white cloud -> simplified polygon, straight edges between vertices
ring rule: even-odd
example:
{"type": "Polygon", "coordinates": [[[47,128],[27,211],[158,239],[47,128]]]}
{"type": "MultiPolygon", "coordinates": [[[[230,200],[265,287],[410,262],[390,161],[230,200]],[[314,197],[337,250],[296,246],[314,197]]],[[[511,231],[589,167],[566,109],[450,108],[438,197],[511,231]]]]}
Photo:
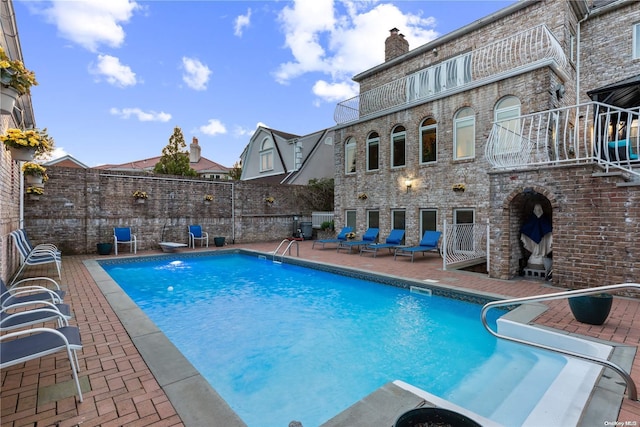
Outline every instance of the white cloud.
{"type": "Polygon", "coordinates": [[[184,72],[183,75],[183,80],[187,85],[189,87],[195,90],[206,90],[211,70],[205,65],[201,63],[198,59],[194,58],[182,57],[182,64],[184,72]]]}
{"type": "Polygon", "coordinates": [[[250,26],[251,10],[250,8],[249,8],[246,15],[240,15],[236,18],[235,22],[234,31],[234,35],[240,37],[242,36],[244,28],[250,26]]]}
{"type": "Polygon", "coordinates": [[[438,34],[434,29],[436,19],[415,14],[405,14],[395,4],[381,4],[377,2],[362,2],[326,0],[307,1],[303,0],[295,0],[292,7],[287,6],[281,11],[279,18],[285,37],[285,45],[291,52],[293,60],[280,65],[274,73],[274,77],[279,83],[286,84],[291,80],[308,72],[320,72],[330,77],[330,81],[319,81],[315,83],[313,90],[316,95],[327,102],[335,102],[342,91],[345,95],[345,99],[355,95],[354,86],[351,81],[352,76],[384,62],[384,43],[392,27],[397,27],[410,43],[410,48],[415,48],[436,38],[438,34]]]}
{"type": "Polygon", "coordinates": [[[217,119],[210,119],[207,124],[199,127],[199,131],[207,135],[214,136],[220,134],[226,134],[227,130],[223,123],[217,119]]]}
{"type": "Polygon", "coordinates": [[[63,0],[52,0],[50,7],[40,12],[46,16],[48,20],[56,26],[61,36],[93,52],[97,51],[99,46],[104,44],[110,47],[120,47],[125,40],[125,32],[120,24],[128,22],[134,11],[143,8],[132,0],[111,0],[107,1],[95,0],[77,0],[73,1],[63,0]]]}
{"type": "Polygon", "coordinates": [[[136,75],[129,66],[121,64],[119,58],[108,55],[99,55],[97,64],[89,66],[89,71],[96,76],[105,78],[110,85],[121,87],[132,86],[137,84],[136,75]]]}
{"type": "Polygon", "coordinates": [[[136,117],[139,121],[143,122],[147,122],[151,121],[156,122],[168,122],[172,118],[171,114],[163,112],[148,111],[146,112],[138,108],[129,108],[119,109],[114,107],[109,110],[111,114],[119,117],[124,119],[128,119],[132,117],[136,117]]]}

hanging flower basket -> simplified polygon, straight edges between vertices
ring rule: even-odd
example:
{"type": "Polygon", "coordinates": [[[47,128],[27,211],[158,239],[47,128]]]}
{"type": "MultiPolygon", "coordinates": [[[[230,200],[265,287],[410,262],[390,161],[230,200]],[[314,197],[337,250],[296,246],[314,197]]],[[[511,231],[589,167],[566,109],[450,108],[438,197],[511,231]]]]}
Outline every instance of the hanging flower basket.
{"type": "Polygon", "coordinates": [[[39,200],[40,196],[44,194],[44,190],[42,188],[38,187],[31,186],[26,188],[26,193],[29,199],[32,200],[39,200]]]}
{"type": "Polygon", "coordinates": [[[17,99],[20,95],[18,91],[12,87],[0,85],[0,114],[9,115],[13,112],[15,105],[17,99]]]}
{"type": "Polygon", "coordinates": [[[144,204],[147,198],[148,198],[148,194],[144,191],[139,190],[135,190],[132,195],[137,203],[140,204],[144,204]]]}
{"type": "Polygon", "coordinates": [[[40,186],[44,185],[42,176],[34,175],[25,175],[25,183],[29,185],[40,186]]]}
{"type": "Polygon", "coordinates": [[[30,185],[33,185],[42,187],[44,183],[49,179],[46,173],[46,168],[37,163],[31,162],[27,162],[22,165],[22,170],[25,177],[25,182],[30,185]]]}
{"type": "Polygon", "coordinates": [[[0,140],[11,153],[14,160],[27,161],[33,160],[34,156],[48,153],[53,150],[53,140],[48,135],[45,128],[41,130],[37,129],[22,130],[15,128],[8,128],[6,133],[0,136],[0,140]]]}

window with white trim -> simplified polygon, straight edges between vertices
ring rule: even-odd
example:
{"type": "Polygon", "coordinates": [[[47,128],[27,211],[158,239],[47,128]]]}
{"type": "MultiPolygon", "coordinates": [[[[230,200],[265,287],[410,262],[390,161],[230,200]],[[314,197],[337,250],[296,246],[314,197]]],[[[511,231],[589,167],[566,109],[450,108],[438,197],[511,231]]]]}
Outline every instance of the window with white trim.
{"type": "Polygon", "coordinates": [[[357,230],[356,223],[356,211],[354,210],[346,210],[345,213],[345,226],[351,227],[353,230],[357,230]]]}
{"type": "Polygon", "coordinates": [[[367,228],[380,228],[379,217],[379,211],[377,210],[369,210],[371,211],[367,211],[367,228]]]}
{"type": "Polygon", "coordinates": [[[427,118],[421,123],[419,131],[420,135],[420,164],[435,162],[437,158],[437,123],[435,119],[431,118],[427,118]]]}
{"type": "Polygon", "coordinates": [[[466,252],[473,251],[474,249],[475,243],[473,239],[473,228],[475,221],[475,210],[463,208],[464,209],[454,209],[454,213],[453,217],[454,223],[454,230],[453,234],[454,248],[459,251],[466,252]]]}
{"type": "Polygon", "coordinates": [[[391,136],[391,168],[404,167],[406,164],[406,129],[402,126],[396,126],[393,130],[391,136]]]}
{"type": "Polygon", "coordinates": [[[521,127],[519,117],[521,114],[521,104],[518,98],[514,96],[508,96],[501,99],[496,105],[494,112],[495,130],[498,136],[498,144],[495,150],[497,154],[520,152],[522,148],[521,145],[522,138],[521,133],[521,127]]]}
{"type": "Polygon", "coordinates": [[[424,235],[425,231],[437,231],[437,209],[420,209],[420,236],[424,235]]]}
{"type": "Polygon", "coordinates": [[[469,107],[465,107],[458,111],[455,116],[454,123],[454,156],[454,160],[470,159],[475,157],[475,113],[473,109],[469,107]]]}
{"type": "Polygon", "coordinates": [[[399,229],[406,230],[406,211],[403,209],[395,209],[391,211],[391,222],[392,220],[391,229],[399,229]]]}
{"type": "Polygon", "coordinates": [[[379,144],[379,136],[377,132],[372,132],[367,138],[367,171],[374,171],[379,169],[379,155],[380,151],[379,144]]]}
{"type": "Polygon", "coordinates": [[[261,145],[260,154],[260,172],[268,171],[273,170],[274,166],[274,145],[272,139],[267,136],[263,141],[261,145]]]}
{"type": "Polygon", "coordinates": [[[345,174],[354,174],[356,171],[356,142],[354,138],[350,137],[345,144],[345,174]]]}
{"type": "Polygon", "coordinates": [[[633,59],[640,59],[640,23],[633,25],[633,50],[632,55],[633,59]]]}

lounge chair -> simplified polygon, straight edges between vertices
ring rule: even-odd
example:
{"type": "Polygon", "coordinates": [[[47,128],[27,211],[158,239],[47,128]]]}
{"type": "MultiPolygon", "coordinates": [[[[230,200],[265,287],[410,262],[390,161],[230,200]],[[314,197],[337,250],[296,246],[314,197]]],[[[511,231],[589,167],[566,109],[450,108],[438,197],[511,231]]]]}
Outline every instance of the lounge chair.
{"type": "Polygon", "coordinates": [[[422,252],[423,256],[427,252],[434,251],[439,252],[439,241],[442,233],[439,231],[429,231],[429,230],[424,233],[423,237],[418,246],[406,247],[402,247],[396,248],[394,255],[394,261],[397,256],[406,256],[411,257],[411,263],[414,259],[414,254],[418,252],[422,252]]]}
{"type": "Polygon", "coordinates": [[[50,250],[59,255],[61,255],[61,252],[56,245],[48,243],[39,244],[34,246],[29,239],[24,229],[18,229],[17,231],[20,236],[30,252],[35,249],[43,249],[50,250]]]}
{"type": "Polygon", "coordinates": [[[54,280],[46,277],[37,277],[35,278],[29,278],[21,280],[15,283],[11,288],[7,288],[4,282],[0,278],[0,309],[14,304],[29,303],[40,301],[48,301],[55,304],[62,303],[65,293],[54,280]],[[37,285],[27,284],[25,283],[36,283],[36,281],[48,281],[54,283],[55,289],[50,289],[46,287],[37,285]]]}
{"type": "Polygon", "coordinates": [[[130,251],[137,255],[137,242],[136,235],[131,233],[131,227],[120,227],[118,228],[114,228],[114,239],[115,255],[118,255],[118,244],[130,244],[130,251]]]}
{"type": "Polygon", "coordinates": [[[347,239],[346,235],[353,231],[352,227],[346,226],[339,233],[336,238],[315,240],[312,245],[312,250],[316,244],[321,245],[323,249],[326,244],[338,244],[343,241],[346,241],[347,239]]]}
{"type": "Polygon", "coordinates": [[[201,243],[201,248],[206,241],[206,246],[208,249],[208,233],[203,231],[201,225],[189,225],[189,246],[195,249],[195,241],[200,239],[201,243]]]}
{"type": "Polygon", "coordinates": [[[11,305],[0,310],[0,331],[5,331],[25,327],[56,320],[58,321],[58,327],[63,327],[62,318],[71,319],[71,313],[69,304],[54,304],[44,301],[32,302],[11,305]]]}
{"type": "Polygon", "coordinates": [[[73,378],[76,385],[79,401],[84,401],[77,373],[79,369],[76,351],[82,349],[82,344],[78,327],[68,326],[68,322],[64,318],[62,327],[56,329],[48,328],[34,328],[13,332],[0,336],[0,369],[4,369],[10,366],[22,363],[64,350],[66,350],[71,366],[73,378]]]}
{"type": "Polygon", "coordinates": [[[363,245],[359,248],[361,257],[363,253],[373,253],[373,257],[376,257],[378,250],[387,248],[390,254],[399,246],[400,246],[404,238],[405,230],[399,229],[393,229],[383,243],[378,243],[363,245]]]}
{"type": "Polygon", "coordinates": [[[15,245],[22,259],[21,265],[18,271],[15,275],[11,284],[18,278],[26,266],[39,265],[53,263],[57,269],[59,279],[61,279],[61,255],[50,249],[42,248],[36,248],[30,250],[19,231],[13,231],[10,234],[15,245]]]}
{"type": "Polygon", "coordinates": [[[378,238],[379,232],[379,228],[368,228],[361,239],[363,240],[353,241],[343,241],[338,244],[337,252],[338,252],[342,249],[348,249],[350,254],[353,248],[358,248],[364,245],[372,244],[376,242],[378,238]]]}

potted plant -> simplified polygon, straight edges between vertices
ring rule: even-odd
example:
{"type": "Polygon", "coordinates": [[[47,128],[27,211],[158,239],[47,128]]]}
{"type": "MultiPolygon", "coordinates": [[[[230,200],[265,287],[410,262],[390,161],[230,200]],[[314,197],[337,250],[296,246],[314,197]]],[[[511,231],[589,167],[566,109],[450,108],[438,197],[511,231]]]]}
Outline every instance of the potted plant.
{"type": "Polygon", "coordinates": [[[39,197],[44,194],[44,189],[40,187],[31,186],[26,188],[26,193],[32,201],[33,200],[39,200],[39,197]]]}
{"type": "Polygon", "coordinates": [[[144,203],[147,198],[148,198],[148,194],[145,191],[137,190],[133,192],[132,196],[133,196],[137,203],[144,203]]]}
{"type": "Polygon", "coordinates": [[[209,194],[205,194],[204,197],[204,203],[207,204],[211,203],[213,200],[213,195],[209,194]]]}
{"type": "Polygon", "coordinates": [[[613,298],[611,294],[605,293],[600,293],[596,294],[580,296],[568,298],[570,308],[576,320],[582,323],[594,325],[601,325],[606,321],[611,309],[613,298]]]}
{"type": "Polygon", "coordinates": [[[49,179],[46,173],[46,168],[45,168],[39,164],[32,162],[25,162],[22,166],[22,170],[25,177],[26,183],[32,185],[41,185],[49,179]]]}
{"type": "Polygon", "coordinates": [[[271,196],[267,197],[264,201],[270,205],[274,203],[275,202],[275,198],[271,196]]]}
{"type": "Polygon", "coordinates": [[[10,59],[3,48],[0,46],[0,113],[5,114],[12,114],[16,100],[20,95],[29,94],[31,86],[38,84],[35,78],[35,73],[26,69],[21,61],[10,59]]]}
{"type": "Polygon", "coordinates": [[[452,186],[452,190],[455,192],[464,192],[465,190],[465,184],[463,183],[457,183],[452,186]]]}
{"type": "Polygon", "coordinates": [[[216,247],[220,247],[224,246],[225,242],[225,237],[221,236],[217,236],[215,237],[214,238],[214,243],[216,247]]]}
{"type": "Polygon", "coordinates": [[[8,128],[5,135],[0,135],[0,140],[11,153],[14,160],[26,161],[30,161],[36,156],[47,154],[53,149],[53,139],[47,133],[46,129],[34,129],[24,130],[13,128],[8,128]]]}

